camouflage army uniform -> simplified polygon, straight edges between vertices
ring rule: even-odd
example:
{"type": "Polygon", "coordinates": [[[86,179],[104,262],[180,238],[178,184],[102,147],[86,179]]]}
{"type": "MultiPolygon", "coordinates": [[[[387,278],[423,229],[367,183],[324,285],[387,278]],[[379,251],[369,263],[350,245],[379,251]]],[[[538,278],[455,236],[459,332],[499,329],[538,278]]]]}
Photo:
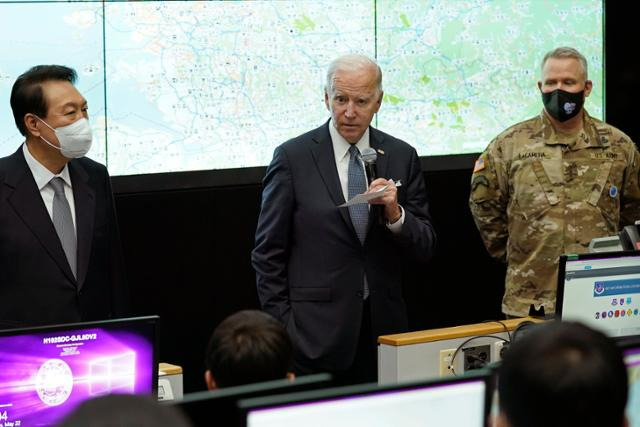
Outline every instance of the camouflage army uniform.
{"type": "Polygon", "coordinates": [[[508,315],[526,316],[532,303],[537,309],[543,304],[546,314],[555,312],[558,258],[562,253],[585,253],[592,238],[615,235],[621,225],[631,224],[640,217],[640,191],[639,184],[640,154],[630,138],[617,129],[591,117],[585,111],[583,130],[573,136],[557,133],[544,113],[539,116],[512,126],[494,139],[476,162],[471,184],[470,208],[487,249],[492,256],[507,261],[506,285],[501,310],[508,315]]]}

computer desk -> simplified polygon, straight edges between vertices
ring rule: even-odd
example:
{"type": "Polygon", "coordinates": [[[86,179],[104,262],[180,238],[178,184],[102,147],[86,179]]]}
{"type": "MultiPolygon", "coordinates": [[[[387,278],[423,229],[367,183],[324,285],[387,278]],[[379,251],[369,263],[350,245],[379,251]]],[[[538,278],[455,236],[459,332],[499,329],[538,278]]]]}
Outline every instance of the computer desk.
{"type": "Polygon", "coordinates": [[[488,364],[500,360],[500,352],[509,336],[521,323],[528,322],[539,323],[545,320],[530,317],[501,320],[501,324],[495,321],[444,328],[380,336],[378,340],[378,383],[385,384],[430,379],[456,374],[462,374],[464,370],[464,353],[460,347],[453,364],[454,374],[448,369],[453,351],[459,347],[471,337],[480,337],[465,344],[462,348],[488,346],[488,364]]]}

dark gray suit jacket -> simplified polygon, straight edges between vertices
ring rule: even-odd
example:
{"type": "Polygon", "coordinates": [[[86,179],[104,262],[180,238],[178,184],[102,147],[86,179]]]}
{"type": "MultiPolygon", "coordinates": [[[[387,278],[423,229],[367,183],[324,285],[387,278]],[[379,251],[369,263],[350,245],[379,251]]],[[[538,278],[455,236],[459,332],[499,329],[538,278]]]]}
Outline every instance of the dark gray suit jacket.
{"type": "Polygon", "coordinates": [[[0,159],[0,328],[85,321],[124,316],[128,314],[128,296],[125,284],[120,242],[109,176],[105,167],[87,158],[75,159],[68,164],[74,194],[77,237],[77,280],[73,276],[59,239],[23,153],[21,147],[13,155],[0,159]]]}
{"type": "Polygon", "coordinates": [[[297,368],[303,371],[338,371],[348,368],[353,362],[361,324],[363,303],[362,296],[364,274],[369,284],[372,331],[375,336],[406,331],[407,321],[401,286],[403,267],[407,258],[427,262],[435,247],[435,233],[430,220],[422,171],[416,151],[406,143],[370,127],[370,146],[378,151],[377,170],[380,177],[402,181],[403,185],[398,188],[398,199],[405,211],[405,220],[400,233],[394,236],[384,225],[377,225],[372,219],[364,245],[360,243],[351,222],[348,209],[335,207],[344,202],[327,122],[322,126],[287,142],[278,147],[264,179],[261,211],[256,233],[256,245],[252,255],[252,262],[257,275],[257,290],[263,309],[284,323],[294,342],[297,368]]]}

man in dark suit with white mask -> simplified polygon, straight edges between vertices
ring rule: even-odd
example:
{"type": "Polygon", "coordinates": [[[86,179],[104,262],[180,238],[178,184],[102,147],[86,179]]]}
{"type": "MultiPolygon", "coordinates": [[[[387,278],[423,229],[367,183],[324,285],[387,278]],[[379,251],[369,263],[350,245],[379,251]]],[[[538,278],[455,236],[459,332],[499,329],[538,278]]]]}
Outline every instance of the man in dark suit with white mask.
{"type": "Polygon", "coordinates": [[[0,302],[0,327],[5,328],[21,326],[85,321],[125,316],[128,311],[128,296],[125,284],[120,241],[109,176],[106,167],[84,157],[91,147],[92,133],[88,121],[87,102],[74,86],[76,74],[73,69],[56,65],[44,65],[31,68],[17,79],[12,89],[10,102],[17,127],[26,141],[13,155],[0,159],[0,302]]]}

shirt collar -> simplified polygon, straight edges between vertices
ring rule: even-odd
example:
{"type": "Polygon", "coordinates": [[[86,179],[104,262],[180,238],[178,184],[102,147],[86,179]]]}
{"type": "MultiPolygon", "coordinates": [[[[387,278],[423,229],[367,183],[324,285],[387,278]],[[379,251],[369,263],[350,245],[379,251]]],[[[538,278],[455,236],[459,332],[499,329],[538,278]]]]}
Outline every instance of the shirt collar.
{"type": "Polygon", "coordinates": [[[23,145],[23,152],[25,160],[33,176],[39,190],[46,186],[54,177],[61,177],[65,183],[71,187],[71,181],[67,163],[58,175],[54,174],[45,167],[36,159],[33,156],[28,149],[26,142],[23,145]]]}
{"type": "MultiPolygon", "coordinates": [[[[345,138],[340,135],[336,127],[335,127],[333,119],[330,119],[328,126],[333,146],[336,162],[340,162],[347,154],[352,144],[348,142],[345,138]]],[[[370,133],[370,128],[368,127],[358,142],[355,144],[362,154],[363,149],[370,147],[369,139],[370,133]]]]}

